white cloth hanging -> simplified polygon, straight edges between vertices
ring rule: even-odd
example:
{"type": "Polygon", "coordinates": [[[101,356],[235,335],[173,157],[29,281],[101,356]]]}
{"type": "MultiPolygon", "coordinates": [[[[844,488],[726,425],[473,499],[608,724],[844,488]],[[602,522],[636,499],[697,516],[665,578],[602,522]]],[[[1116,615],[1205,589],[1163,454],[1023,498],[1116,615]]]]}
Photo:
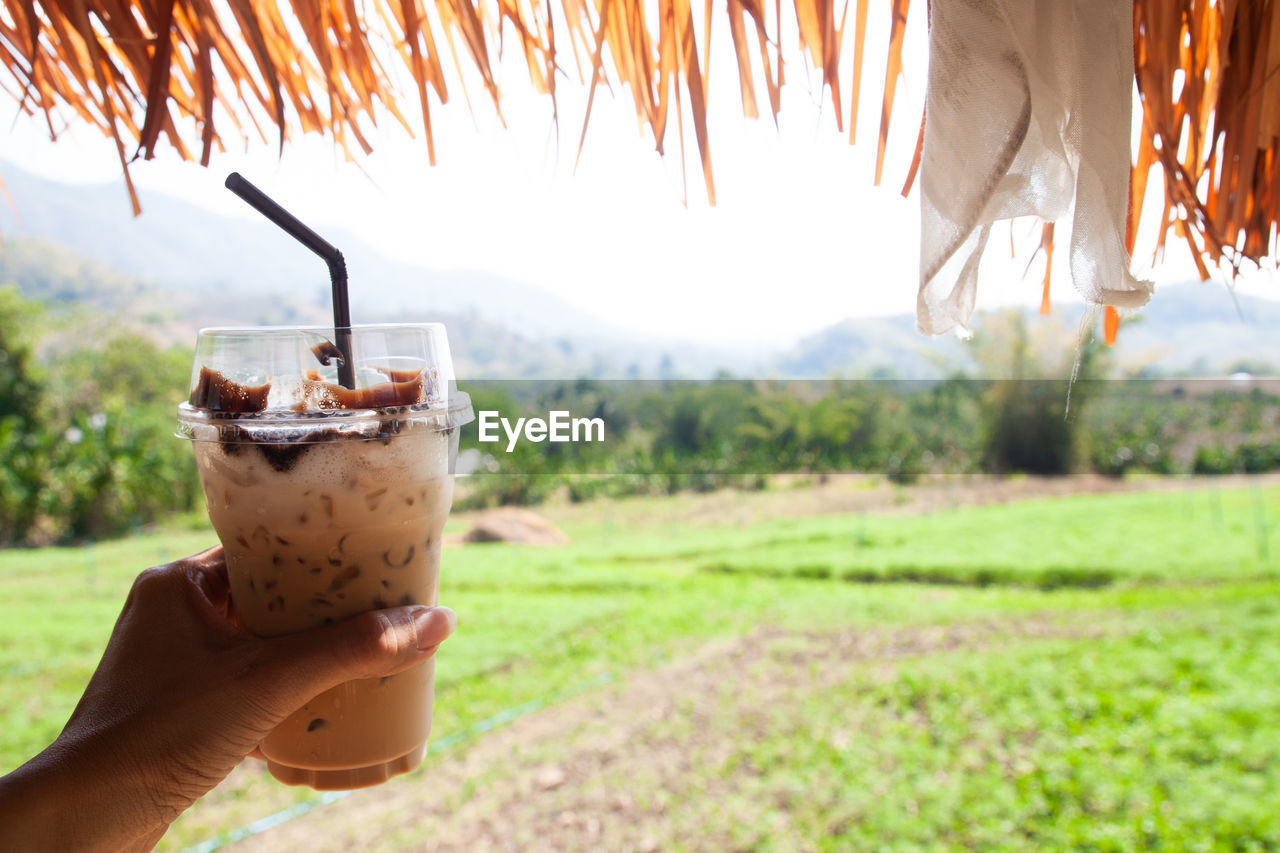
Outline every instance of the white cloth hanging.
{"type": "Polygon", "coordinates": [[[1145,305],[1153,286],[1132,276],[1124,240],[1128,199],[1134,58],[1132,4],[1123,0],[932,0],[926,117],[921,164],[922,233],[918,325],[921,332],[934,335],[954,331],[965,337],[976,296],[978,264],[993,222],[1031,214],[1052,222],[1073,214],[1069,263],[1074,286],[1088,302],[1132,309],[1145,305]]]}

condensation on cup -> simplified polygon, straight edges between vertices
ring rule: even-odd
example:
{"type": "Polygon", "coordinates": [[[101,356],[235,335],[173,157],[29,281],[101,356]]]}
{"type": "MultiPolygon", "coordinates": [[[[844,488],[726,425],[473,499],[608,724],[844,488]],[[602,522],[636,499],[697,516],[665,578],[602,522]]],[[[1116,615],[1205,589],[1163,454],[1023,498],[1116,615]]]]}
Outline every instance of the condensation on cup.
{"type": "MultiPolygon", "coordinates": [[[[205,328],[199,334],[188,402],[179,405],[178,436],[191,439],[210,518],[225,551],[236,619],[245,630],[260,636],[277,636],[325,625],[370,609],[437,602],[442,532],[450,507],[460,427],[474,418],[468,395],[456,390],[445,329],[439,324],[353,326],[350,344],[356,387],[339,386],[336,366],[342,355],[329,328],[205,328]]],[[[321,694],[275,728],[261,744],[271,774],[280,781],[325,790],[370,786],[415,768],[424,757],[432,713],[434,663],[433,659],[395,676],[349,682],[321,694]]]]}

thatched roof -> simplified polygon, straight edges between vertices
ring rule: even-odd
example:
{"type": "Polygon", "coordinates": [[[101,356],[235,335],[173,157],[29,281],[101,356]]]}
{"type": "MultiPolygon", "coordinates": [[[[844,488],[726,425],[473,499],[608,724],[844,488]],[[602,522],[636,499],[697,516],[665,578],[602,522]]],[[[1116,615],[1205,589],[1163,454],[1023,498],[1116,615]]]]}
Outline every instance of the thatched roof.
{"type": "MultiPolygon", "coordinates": [[[[0,84],[28,115],[43,115],[52,137],[73,116],[115,139],[127,182],[130,162],[151,157],[161,143],[205,164],[228,134],[286,141],[296,131],[327,133],[349,154],[372,150],[364,134],[378,115],[389,115],[413,132],[406,114],[419,114],[428,156],[435,162],[432,106],[447,102],[461,89],[463,64],[501,117],[495,63],[499,50],[519,50],[533,85],[554,102],[566,80],[589,90],[587,113],[602,83],[618,95],[622,83],[660,151],[666,150],[671,117],[682,160],[687,135],[695,142],[709,200],[716,198],[707,117],[709,33],[712,14],[727,14],[744,114],[778,113],[786,70],[778,40],[780,16],[795,16],[801,52],[821,72],[837,126],[854,141],[867,37],[887,39],[888,55],[881,111],[875,181],[881,180],[908,15],[927,15],[924,1],[891,0],[888,19],[872,20],[869,0],[774,0],[726,0],[726,6],[694,8],[690,0],[558,0],[438,0],[429,7],[420,0],[265,0],[16,0],[0,7],[0,84]],[[408,89],[391,82],[403,78],[413,81],[408,89]],[[686,108],[694,126],[683,126],[686,108]]],[[[1204,276],[1221,261],[1228,269],[1275,254],[1278,197],[1276,160],[1280,109],[1280,2],[1264,0],[1135,0],[1136,78],[1144,108],[1141,144],[1131,183],[1130,249],[1145,193],[1160,188],[1148,179],[1154,164],[1163,167],[1164,215],[1161,244],[1170,232],[1188,241],[1204,276]]],[[[914,179],[916,159],[904,180],[904,195],[914,179]]],[[[914,127],[922,116],[899,116],[914,127]]]]}

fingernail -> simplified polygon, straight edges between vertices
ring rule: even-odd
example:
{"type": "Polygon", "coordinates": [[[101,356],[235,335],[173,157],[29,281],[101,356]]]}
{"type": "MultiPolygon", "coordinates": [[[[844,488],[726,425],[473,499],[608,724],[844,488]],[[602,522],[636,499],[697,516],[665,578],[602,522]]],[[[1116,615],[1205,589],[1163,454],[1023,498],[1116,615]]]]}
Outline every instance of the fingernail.
{"type": "Polygon", "coordinates": [[[456,614],[449,607],[417,607],[414,611],[412,616],[419,650],[423,651],[437,647],[444,638],[440,636],[438,630],[434,631],[429,628],[435,614],[444,615],[449,626],[448,634],[452,633],[456,626],[457,620],[456,614]]]}

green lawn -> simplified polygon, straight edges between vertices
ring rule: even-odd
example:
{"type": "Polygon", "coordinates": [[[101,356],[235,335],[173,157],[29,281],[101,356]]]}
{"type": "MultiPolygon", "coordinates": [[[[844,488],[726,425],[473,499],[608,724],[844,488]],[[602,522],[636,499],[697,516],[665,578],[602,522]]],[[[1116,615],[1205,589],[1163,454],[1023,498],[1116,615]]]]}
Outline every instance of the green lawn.
{"type": "MultiPolygon", "coordinates": [[[[435,729],[437,738],[605,673],[618,680],[691,653],[709,640],[743,635],[761,624],[816,635],[848,629],[1056,617],[1113,626],[1103,638],[1065,637],[920,656],[903,661],[889,680],[871,671],[769,708],[768,738],[746,742],[734,760],[759,769],[760,785],[740,795],[774,803],[752,822],[723,827],[723,841],[743,848],[800,847],[923,849],[990,845],[1029,849],[1280,849],[1280,689],[1280,489],[1268,487],[1058,498],[910,516],[857,515],[686,523],[681,514],[695,498],[672,498],[669,513],[631,513],[641,499],[562,513],[571,546],[544,549],[498,545],[446,548],[440,598],[460,613],[459,631],[439,655],[435,729]],[[861,732],[848,742],[808,733],[861,732]]],[[[146,566],[199,550],[213,539],[197,530],[149,535],[85,548],[0,552],[0,770],[15,766],[55,736],[91,672],[133,576],[146,566]]],[[[233,790],[219,790],[176,824],[162,846],[180,848],[312,796],[256,777],[233,790]]],[[[716,817],[696,812],[664,847],[697,846],[697,830],[715,830],[716,817]]],[[[704,771],[730,779],[736,764],[704,771]]]]}
{"type": "Polygon", "coordinates": [[[1280,848],[1280,689],[1274,677],[1280,666],[1280,603],[1273,595],[1250,602],[1208,601],[1201,607],[1130,616],[1125,636],[1018,644],[1008,649],[921,657],[885,683],[868,676],[807,697],[801,702],[772,706],[763,728],[774,736],[742,741],[742,748],[716,770],[717,776],[743,764],[756,768],[769,795],[753,799],[787,803],[789,835],[763,821],[722,828],[734,848],[799,849],[816,837],[831,849],[923,849],[1112,850],[1169,849],[1272,850],[1280,848]],[[781,732],[807,732],[809,736],[780,737],[781,732]]]}

